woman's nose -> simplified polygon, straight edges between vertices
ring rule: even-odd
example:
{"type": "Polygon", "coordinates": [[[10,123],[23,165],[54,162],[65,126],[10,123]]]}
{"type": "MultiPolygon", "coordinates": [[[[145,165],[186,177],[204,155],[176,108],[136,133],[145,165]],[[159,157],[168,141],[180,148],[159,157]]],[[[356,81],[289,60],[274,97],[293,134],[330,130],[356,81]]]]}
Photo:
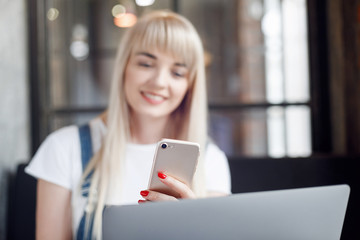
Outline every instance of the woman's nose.
{"type": "Polygon", "coordinates": [[[166,86],[168,82],[168,71],[165,69],[158,69],[155,73],[152,79],[152,83],[156,86],[161,88],[166,86]]]}

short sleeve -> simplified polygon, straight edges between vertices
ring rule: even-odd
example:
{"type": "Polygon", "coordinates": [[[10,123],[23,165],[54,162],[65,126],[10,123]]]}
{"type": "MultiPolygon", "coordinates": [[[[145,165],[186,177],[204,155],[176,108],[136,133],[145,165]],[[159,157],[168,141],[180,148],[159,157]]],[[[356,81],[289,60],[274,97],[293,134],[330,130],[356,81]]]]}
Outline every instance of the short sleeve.
{"type": "Polygon", "coordinates": [[[25,172],[35,177],[35,178],[44,180],[58,185],[68,189],[72,189],[72,166],[74,159],[76,156],[76,144],[78,147],[79,143],[77,132],[77,127],[73,126],[69,126],[61,129],[49,135],[41,145],[28,166],[26,167],[25,172]]]}
{"type": "Polygon", "coordinates": [[[224,152],[219,149],[215,144],[209,143],[206,150],[205,157],[205,164],[206,182],[207,190],[210,191],[221,192],[227,194],[231,194],[231,179],[229,166],[227,158],[224,152]]]}

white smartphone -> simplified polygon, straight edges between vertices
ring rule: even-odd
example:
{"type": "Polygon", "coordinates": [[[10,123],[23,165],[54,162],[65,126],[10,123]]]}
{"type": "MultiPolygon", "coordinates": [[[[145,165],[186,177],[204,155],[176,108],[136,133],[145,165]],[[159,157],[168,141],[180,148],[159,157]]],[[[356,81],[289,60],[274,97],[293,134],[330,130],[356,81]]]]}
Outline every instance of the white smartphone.
{"type": "Polygon", "coordinates": [[[165,174],[173,177],[191,187],[192,182],[198,161],[198,158],[200,154],[200,148],[199,144],[191,142],[169,139],[163,139],[158,142],[155,153],[149,183],[149,189],[177,197],[179,195],[160,181],[158,176],[158,172],[161,172],[165,174]]]}

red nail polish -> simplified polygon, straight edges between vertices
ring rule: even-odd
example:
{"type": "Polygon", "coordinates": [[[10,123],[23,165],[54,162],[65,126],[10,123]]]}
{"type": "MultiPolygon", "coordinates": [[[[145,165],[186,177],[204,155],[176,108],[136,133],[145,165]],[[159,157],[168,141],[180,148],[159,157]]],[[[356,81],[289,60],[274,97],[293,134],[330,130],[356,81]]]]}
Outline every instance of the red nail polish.
{"type": "Polygon", "coordinates": [[[162,179],[164,179],[168,176],[160,172],[158,172],[158,177],[162,179]]]}
{"type": "Polygon", "coordinates": [[[148,191],[144,190],[146,191],[141,191],[140,194],[141,196],[146,197],[149,193],[149,191],[148,191]]]}
{"type": "Polygon", "coordinates": [[[147,202],[144,200],[138,200],[138,202],[139,204],[147,202]]]}

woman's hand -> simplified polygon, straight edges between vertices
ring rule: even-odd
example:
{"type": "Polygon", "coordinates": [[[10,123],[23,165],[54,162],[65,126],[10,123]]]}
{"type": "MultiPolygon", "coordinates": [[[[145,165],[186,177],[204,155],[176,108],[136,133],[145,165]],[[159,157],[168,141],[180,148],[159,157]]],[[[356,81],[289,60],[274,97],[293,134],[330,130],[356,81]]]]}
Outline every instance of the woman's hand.
{"type": "MultiPolygon", "coordinates": [[[[189,199],[194,198],[196,197],[193,191],[187,185],[176,179],[163,173],[159,172],[158,176],[161,182],[170,188],[178,194],[180,199],[189,199]]],[[[154,191],[149,190],[145,190],[140,192],[140,195],[146,200],[140,200],[137,202],[142,203],[149,201],[174,201],[179,200],[174,196],[173,196],[154,191]]]]}

